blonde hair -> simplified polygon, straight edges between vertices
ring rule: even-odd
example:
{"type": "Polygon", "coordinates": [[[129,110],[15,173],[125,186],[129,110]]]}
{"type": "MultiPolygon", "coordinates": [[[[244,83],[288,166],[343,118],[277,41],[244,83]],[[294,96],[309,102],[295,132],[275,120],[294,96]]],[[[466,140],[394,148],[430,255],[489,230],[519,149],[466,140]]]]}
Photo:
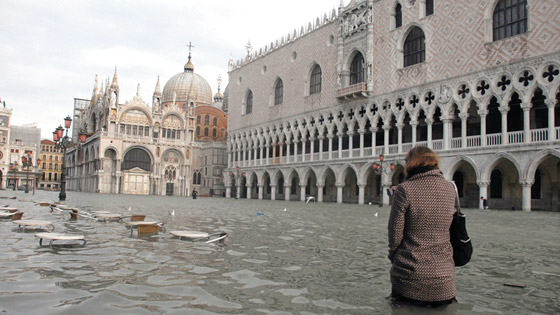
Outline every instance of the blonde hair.
{"type": "Polygon", "coordinates": [[[405,175],[407,179],[416,174],[430,170],[439,169],[439,159],[437,154],[429,148],[424,146],[416,146],[410,150],[407,154],[405,158],[405,175]]]}

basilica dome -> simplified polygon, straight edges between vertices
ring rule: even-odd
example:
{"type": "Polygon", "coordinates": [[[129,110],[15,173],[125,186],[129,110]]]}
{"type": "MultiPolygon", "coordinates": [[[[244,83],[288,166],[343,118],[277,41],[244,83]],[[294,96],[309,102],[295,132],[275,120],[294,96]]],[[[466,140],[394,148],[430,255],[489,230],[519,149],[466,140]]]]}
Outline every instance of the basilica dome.
{"type": "Polygon", "coordinates": [[[176,102],[184,102],[188,97],[192,89],[193,96],[192,97],[197,105],[212,105],[212,92],[209,83],[201,76],[194,73],[194,66],[191,61],[191,57],[189,54],[189,59],[184,68],[184,72],[179,73],[174,76],[165,84],[162,95],[163,96],[162,103],[173,102],[174,94],[176,94],[176,102]]]}

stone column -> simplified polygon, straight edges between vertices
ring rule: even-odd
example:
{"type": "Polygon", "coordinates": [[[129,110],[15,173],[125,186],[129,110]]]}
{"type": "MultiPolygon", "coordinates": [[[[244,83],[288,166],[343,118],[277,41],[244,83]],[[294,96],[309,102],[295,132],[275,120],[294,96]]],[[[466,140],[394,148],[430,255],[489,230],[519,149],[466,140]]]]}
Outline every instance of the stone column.
{"type": "Polygon", "coordinates": [[[301,184],[299,185],[300,189],[300,201],[305,201],[306,199],[306,186],[308,185],[304,184],[301,184]]]}
{"type": "Polygon", "coordinates": [[[264,185],[260,184],[256,187],[258,187],[258,200],[263,200],[263,195],[264,191],[263,186],[264,185]]]}
{"type": "Polygon", "coordinates": [[[259,164],[260,166],[264,165],[264,146],[262,143],[260,146],[260,155],[259,164]]]}
{"type": "Polygon", "coordinates": [[[453,136],[453,130],[452,125],[453,119],[445,119],[443,120],[444,126],[444,130],[443,149],[448,151],[451,147],[453,136]]]}
{"type": "Polygon", "coordinates": [[[310,137],[310,161],[314,161],[314,147],[315,137],[311,136],[313,137],[310,137]]]}
{"type": "Polygon", "coordinates": [[[359,199],[358,204],[363,205],[365,202],[365,197],[364,199],[365,191],[365,187],[366,185],[362,183],[360,183],[358,184],[359,192],[359,199]]]}
{"type": "Polygon", "coordinates": [[[291,185],[286,185],[286,184],[285,182],[284,189],[285,201],[290,201],[291,185]]]}
{"type": "Polygon", "coordinates": [[[301,142],[302,144],[302,150],[301,157],[302,155],[301,162],[305,162],[306,160],[306,140],[304,139],[303,138],[301,142]]]}
{"type": "Polygon", "coordinates": [[[548,141],[554,141],[556,140],[555,127],[555,104],[554,100],[547,98],[546,103],[548,107],[548,131],[549,135],[548,137],[548,141]]]}
{"type": "Polygon", "coordinates": [[[364,156],[364,137],[365,131],[364,129],[360,129],[359,131],[360,137],[360,151],[359,156],[362,157],[364,156]]]}
{"type": "Polygon", "coordinates": [[[290,162],[290,157],[291,151],[290,153],[291,145],[291,141],[289,140],[287,141],[286,142],[286,164],[289,164],[290,162]]]}
{"type": "Polygon", "coordinates": [[[340,132],[336,135],[338,135],[338,159],[341,159],[342,157],[342,148],[343,138],[343,134],[344,133],[340,132]]]}
{"type": "Polygon", "coordinates": [[[371,145],[372,151],[371,156],[375,156],[376,154],[376,136],[377,128],[373,127],[371,127],[370,130],[372,134],[371,145]]]}
{"type": "Polygon", "coordinates": [[[434,119],[432,118],[428,118],[425,120],[427,124],[427,146],[431,149],[433,148],[432,137],[432,125],[434,121],[434,119]]]}
{"type": "Polygon", "coordinates": [[[226,198],[231,198],[231,186],[226,185],[225,188],[226,186],[226,198]]]}
{"type": "Polygon", "coordinates": [[[460,113],[459,116],[461,119],[461,147],[463,148],[467,148],[467,125],[469,114],[467,113],[460,113]]]}
{"type": "Polygon", "coordinates": [[[384,154],[388,154],[389,152],[389,131],[390,127],[389,125],[385,125],[383,126],[384,132],[384,154]]]}
{"type": "MultiPolygon", "coordinates": [[[[353,132],[349,132],[348,134],[349,146],[349,157],[352,158],[353,156],[353,138],[354,134],[353,132]]],[[[342,149],[342,142],[339,148],[342,149]]],[[[338,157],[341,158],[341,155],[338,157]]]]}
{"type": "Polygon", "coordinates": [[[477,183],[479,187],[479,194],[478,198],[479,202],[479,209],[484,209],[483,207],[482,200],[480,200],[480,197],[485,197],[483,198],[488,199],[488,188],[489,182],[478,181],[477,183]]]}
{"type": "Polygon", "coordinates": [[[337,203],[341,204],[343,201],[343,190],[344,184],[336,184],[337,190],[337,203]]]}
{"type": "Polygon", "coordinates": [[[248,184],[246,185],[247,193],[247,199],[251,199],[252,189],[252,187],[248,184]]]}
{"type": "Polygon", "coordinates": [[[531,188],[534,182],[534,181],[527,180],[523,180],[519,182],[522,186],[522,210],[525,211],[531,211],[531,196],[531,188]]]}
{"type": "Polygon", "coordinates": [[[481,147],[482,147],[486,146],[487,142],[486,131],[486,117],[488,113],[488,111],[478,111],[480,118],[480,129],[481,127],[480,134],[481,139],[480,143],[481,147]]]}
{"type": "Polygon", "coordinates": [[[254,144],[253,149],[253,154],[252,165],[255,166],[257,165],[257,155],[258,145],[256,144],[254,144]]]}
{"type": "Polygon", "coordinates": [[[318,190],[317,197],[317,202],[323,202],[323,190],[324,184],[321,184],[317,183],[316,186],[318,190]]]}
{"type": "Polygon", "coordinates": [[[228,150],[227,155],[228,153],[227,157],[228,155],[227,160],[228,158],[227,168],[231,168],[231,163],[232,155],[230,150],[228,150]]]}
{"type": "Polygon", "coordinates": [[[530,106],[526,106],[524,103],[522,106],[524,118],[524,143],[528,143],[532,142],[531,136],[530,123],[530,106]]]}
{"type": "Polygon", "coordinates": [[[330,132],[327,137],[328,137],[328,160],[332,160],[332,151],[333,147],[332,140],[333,136],[330,132]]]}
{"type": "Polygon", "coordinates": [[[400,123],[400,122],[396,124],[398,131],[398,153],[401,154],[402,152],[402,130],[404,126],[404,123],[400,123]]]}
{"type": "Polygon", "coordinates": [[[236,199],[240,199],[241,197],[241,190],[243,186],[242,187],[241,181],[242,180],[238,179],[236,181],[237,190],[236,188],[236,199]]]}
{"type": "Polygon", "coordinates": [[[508,144],[509,143],[507,127],[507,114],[509,110],[510,109],[500,107],[499,110],[501,113],[502,122],[501,127],[501,144],[504,145],[508,144]]]}
{"type": "Polygon", "coordinates": [[[271,189],[271,200],[276,200],[276,186],[278,185],[271,185],[273,184],[270,185],[271,189]]]}
{"type": "Polygon", "coordinates": [[[280,164],[284,163],[282,161],[284,156],[284,152],[282,151],[284,151],[283,146],[284,143],[280,143],[278,144],[279,146],[279,154],[280,164]]]}
{"type": "Polygon", "coordinates": [[[272,164],[274,164],[274,162],[276,159],[276,151],[277,145],[278,144],[274,143],[272,145],[272,164]]]}
{"type": "Polygon", "coordinates": [[[320,135],[318,138],[319,142],[319,159],[320,161],[323,160],[323,144],[324,136],[320,135]]]}

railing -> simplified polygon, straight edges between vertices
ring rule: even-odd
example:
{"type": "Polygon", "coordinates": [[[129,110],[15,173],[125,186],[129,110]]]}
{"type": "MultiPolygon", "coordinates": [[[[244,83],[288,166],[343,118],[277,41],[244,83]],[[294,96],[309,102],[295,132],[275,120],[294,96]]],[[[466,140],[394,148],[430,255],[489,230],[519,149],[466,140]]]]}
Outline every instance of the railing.
{"type": "Polygon", "coordinates": [[[342,158],[348,158],[349,156],[349,150],[343,150],[342,153],[342,158]]]}
{"type": "Polygon", "coordinates": [[[487,140],[487,141],[486,145],[489,146],[500,145],[502,142],[502,137],[501,133],[497,134],[490,134],[486,136],[487,140]]]}
{"type": "Polygon", "coordinates": [[[508,143],[510,144],[514,144],[523,143],[524,141],[524,132],[522,131],[516,131],[512,132],[509,132],[508,135],[508,143]]]}
{"type": "Polygon", "coordinates": [[[389,145],[389,154],[394,154],[398,153],[398,144],[392,144],[394,145],[389,145]]]}
{"type": "Polygon", "coordinates": [[[534,142],[540,142],[547,141],[548,139],[548,129],[533,129],[535,130],[531,130],[531,141],[534,142]]]}
{"type": "Polygon", "coordinates": [[[555,139],[558,140],[560,140],[560,127],[556,127],[556,135],[555,139]]]}
{"type": "Polygon", "coordinates": [[[452,138],[451,144],[451,148],[454,149],[461,148],[462,146],[462,138],[452,138]]]}
{"type": "Polygon", "coordinates": [[[432,140],[432,146],[433,150],[442,150],[443,148],[443,139],[439,139],[437,140],[432,140]]]}
{"type": "Polygon", "coordinates": [[[413,147],[412,143],[405,143],[402,145],[402,149],[403,153],[405,153],[411,150],[413,147]]]}
{"type": "Polygon", "coordinates": [[[384,153],[384,146],[377,146],[375,149],[376,154],[374,155],[377,156],[378,156],[384,153]]]}
{"type": "Polygon", "coordinates": [[[477,135],[478,136],[468,136],[467,139],[467,147],[477,147],[481,146],[481,137],[477,135]]]}
{"type": "Polygon", "coordinates": [[[370,156],[372,155],[372,151],[373,151],[371,147],[367,148],[364,148],[364,156],[370,156]]]}
{"type": "Polygon", "coordinates": [[[337,97],[345,97],[351,95],[359,94],[364,93],[364,95],[367,91],[367,84],[365,83],[356,83],[358,84],[351,85],[347,87],[343,88],[337,90],[337,97]]]}

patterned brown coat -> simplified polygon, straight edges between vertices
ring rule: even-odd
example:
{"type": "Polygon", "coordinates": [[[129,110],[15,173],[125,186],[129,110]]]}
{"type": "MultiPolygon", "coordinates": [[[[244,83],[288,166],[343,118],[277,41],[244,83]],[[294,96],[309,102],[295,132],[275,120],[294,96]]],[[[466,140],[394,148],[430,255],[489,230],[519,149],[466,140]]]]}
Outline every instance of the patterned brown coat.
{"type": "Polygon", "coordinates": [[[395,193],[388,226],[389,248],[389,258],[393,264],[390,272],[393,291],[407,298],[422,301],[434,302],[448,300],[454,298],[456,294],[454,262],[449,230],[455,210],[455,192],[452,184],[446,180],[440,170],[433,170],[418,174],[399,185],[395,193]]]}

